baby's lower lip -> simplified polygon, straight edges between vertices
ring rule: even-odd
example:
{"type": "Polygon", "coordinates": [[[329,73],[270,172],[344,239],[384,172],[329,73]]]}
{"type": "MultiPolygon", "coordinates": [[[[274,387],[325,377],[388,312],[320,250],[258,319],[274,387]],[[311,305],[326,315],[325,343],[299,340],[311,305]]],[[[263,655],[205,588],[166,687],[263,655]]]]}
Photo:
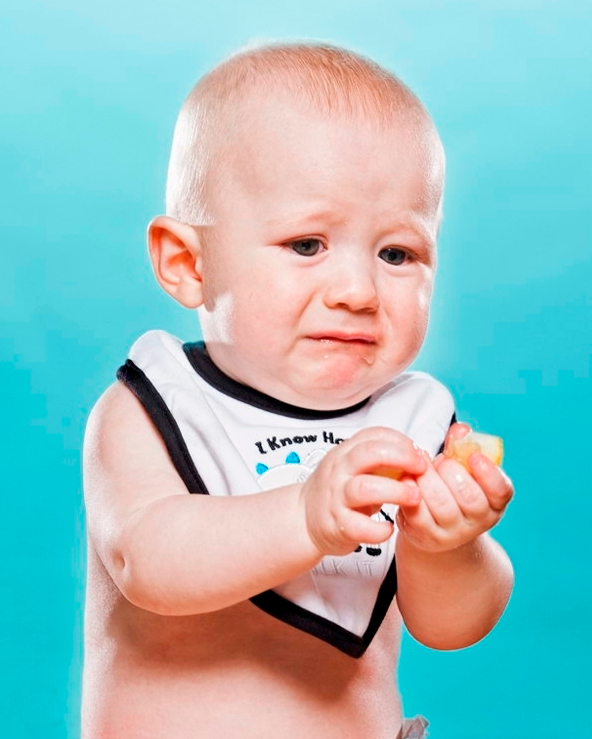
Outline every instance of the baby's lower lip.
{"type": "Polygon", "coordinates": [[[344,336],[340,335],[320,335],[309,337],[315,340],[328,343],[335,342],[352,344],[356,343],[363,344],[372,344],[376,343],[375,339],[372,337],[361,335],[344,336]]]}

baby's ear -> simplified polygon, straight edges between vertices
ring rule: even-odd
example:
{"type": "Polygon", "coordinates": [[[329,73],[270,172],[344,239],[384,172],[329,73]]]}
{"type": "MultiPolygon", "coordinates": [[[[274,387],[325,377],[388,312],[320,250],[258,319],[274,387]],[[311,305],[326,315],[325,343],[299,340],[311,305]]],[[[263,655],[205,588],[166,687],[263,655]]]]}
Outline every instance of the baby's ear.
{"type": "Polygon", "coordinates": [[[201,272],[202,256],[201,243],[197,229],[167,216],[158,216],[149,223],[147,236],[149,252],[155,276],[163,289],[185,307],[196,308],[203,304],[203,294],[201,272]]]}

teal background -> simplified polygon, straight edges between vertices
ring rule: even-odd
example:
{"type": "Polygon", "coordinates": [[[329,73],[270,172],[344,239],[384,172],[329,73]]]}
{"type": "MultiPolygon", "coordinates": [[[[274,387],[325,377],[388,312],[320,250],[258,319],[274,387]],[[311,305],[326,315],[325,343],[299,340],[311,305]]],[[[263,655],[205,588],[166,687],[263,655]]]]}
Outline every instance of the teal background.
{"type": "Polygon", "coordinates": [[[143,239],[147,220],[162,210],[167,155],[177,108],[197,77],[235,48],[251,40],[309,38],[347,45],[394,69],[423,98],[438,124],[448,152],[448,184],[439,276],[429,337],[417,365],[434,373],[454,390],[461,418],[506,439],[506,468],[515,480],[517,495],[496,534],[515,562],[517,584],[509,609],[492,635],[471,649],[437,654],[405,638],[400,677],[407,714],[426,713],[435,739],[549,739],[592,736],[588,706],[591,605],[590,580],[590,446],[591,207],[592,11],[589,3],[572,0],[424,0],[302,0],[205,3],[185,0],[84,3],[65,0],[10,2],[0,8],[2,89],[0,104],[1,269],[2,507],[0,546],[2,668],[0,672],[1,735],[8,737],[78,738],[84,575],[84,512],[81,494],[80,455],[84,421],[135,337],[148,328],[164,328],[187,339],[196,337],[196,320],[161,293],[150,272],[143,239]]]}

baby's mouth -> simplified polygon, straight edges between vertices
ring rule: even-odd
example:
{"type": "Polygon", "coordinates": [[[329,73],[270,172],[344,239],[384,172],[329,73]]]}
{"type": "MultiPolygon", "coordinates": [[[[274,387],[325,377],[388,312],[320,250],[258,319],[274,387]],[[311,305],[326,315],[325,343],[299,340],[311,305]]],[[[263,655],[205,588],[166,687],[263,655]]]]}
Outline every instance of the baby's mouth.
{"type": "Polygon", "coordinates": [[[330,332],[317,334],[307,337],[321,348],[324,357],[328,360],[333,357],[347,357],[351,360],[361,361],[371,367],[375,362],[377,358],[377,351],[378,341],[376,337],[370,334],[361,333],[330,332]]]}
{"type": "Polygon", "coordinates": [[[376,359],[376,350],[378,343],[377,337],[371,334],[365,333],[329,332],[328,333],[318,334],[311,337],[314,341],[319,343],[321,347],[325,349],[327,358],[335,354],[344,354],[351,357],[356,357],[371,366],[376,359]]]}
{"type": "Polygon", "coordinates": [[[374,336],[367,334],[351,334],[336,332],[337,333],[332,333],[313,335],[308,338],[312,339],[328,345],[332,343],[339,344],[339,343],[355,345],[355,344],[364,345],[371,345],[376,343],[376,340],[374,336]]]}

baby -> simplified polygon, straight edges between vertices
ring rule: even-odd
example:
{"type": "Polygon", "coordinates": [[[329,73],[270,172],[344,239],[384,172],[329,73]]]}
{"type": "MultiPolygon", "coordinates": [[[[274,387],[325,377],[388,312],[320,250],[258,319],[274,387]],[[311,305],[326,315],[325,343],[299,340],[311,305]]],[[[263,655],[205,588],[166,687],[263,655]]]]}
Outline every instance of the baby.
{"type": "Polygon", "coordinates": [[[183,306],[198,310],[204,342],[184,344],[161,330],[143,335],[90,416],[85,447],[85,487],[89,542],[83,713],[83,739],[392,739],[406,735],[395,677],[402,622],[417,640],[437,650],[459,649],[478,641],[494,627],[509,598],[514,576],[508,558],[487,532],[499,521],[513,493],[505,473],[481,454],[471,455],[468,469],[438,453],[447,437],[461,438],[469,429],[455,422],[450,393],[426,373],[405,372],[424,341],[436,262],[436,241],[441,214],[444,156],[435,127],[417,97],[388,71],[350,52],[327,46],[300,44],[259,48],[235,55],[202,78],[186,100],[176,126],[167,186],[167,215],[154,218],[147,233],[153,268],[160,285],[183,306]]]}

